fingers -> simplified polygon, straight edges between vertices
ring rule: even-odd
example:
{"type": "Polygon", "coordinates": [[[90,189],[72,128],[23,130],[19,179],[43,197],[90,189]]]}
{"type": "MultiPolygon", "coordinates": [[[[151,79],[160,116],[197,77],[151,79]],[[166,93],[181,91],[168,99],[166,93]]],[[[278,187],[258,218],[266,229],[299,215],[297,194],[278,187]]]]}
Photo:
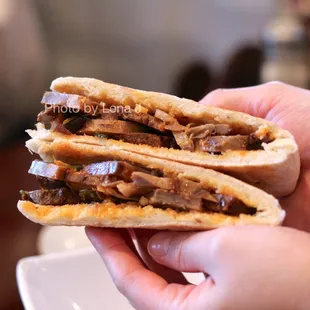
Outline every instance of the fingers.
{"type": "Polygon", "coordinates": [[[184,275],[181,273],[166,267],[155,262],[149,254],[147,250],[147,246],[150,239],[157,231],[152,230],[140,229],[133,230],[133,228],[130,232],[131,236],[136,242],[137,248],[139,253],[147,267],[152,271],[164,278],[168,283],[189,284],[184,275]]]}
{"type": "Polygon", "coordinates": [[[156,309],[182,309],[189,308],[185,305],[193,305],[194,301],[197,305],[202,300],[202,296],[208,296],[209,293],[212,301],[211,290],[205,290],[211,287],[207,282],[200,286],[189,285],[169,284],[159,276],[151,271],[146,269],[138,258],[133,253],[127,245],[121,235],[119,230],[91,228],[89,227],[85,229],[89,238],[102,258],[114,282],[121,293],[126,296],[135,309],[145,309],[149,310],[156,309]]]}
{"type": "Polygon", "coordinates": [[[127,297],[136,308],[141,309],[150,309],[148,305],[156,305],[160,299],[161,292],[166,288],[167,282],[159,276],[145,268],[141,262],[124,241],[118,230],[93,228],[89,227],[86,230],[87,235],[94,246],[102,258],[115,284],[121,293],[127,297]]]}
{"type": "Polygon", "coordinates": [[[212,275],[212,267],[214,264],[211,258],[213,239],[216,234],[215,230],[210,232],[194,233],[161,232],[153,236],[150,241],[148,246],[148,250],[150,254],[157,262],[173,269],[185,272],[203,272],[212,275]]]}
{"type": "Polygon", "coordinates": [[[290,93],[296,91],[294,87],[277,82],[272,82],[263,85],[252,87],[233,89],[219,89],[210,93],[200,101],[200,103],[236,111],[247,113],[254,116],[264,118],[270,121],[273,117],[272,109],[280,102],[284,102],[282,99],[290,93]]]}

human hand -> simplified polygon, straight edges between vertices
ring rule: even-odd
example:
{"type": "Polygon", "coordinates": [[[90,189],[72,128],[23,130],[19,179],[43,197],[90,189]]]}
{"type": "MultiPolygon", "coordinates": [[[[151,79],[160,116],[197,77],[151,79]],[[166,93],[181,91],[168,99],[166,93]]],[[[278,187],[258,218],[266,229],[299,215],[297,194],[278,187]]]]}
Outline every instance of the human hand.
{"type": "Polygon", "coordinates": [[[308,289],[310,282],[310,235],[293,229],[281,227],[228,227],[210,231],[195,233],[160,232],[154,235],[148,244],[149,258],[153,259],[153,268],[163,268],[154,272],[146,268],[136,255],[128,236],[124,238],[125,230],[87,228],[87,234],[104,261],[117,287],[136,309],[158,310],[189,309],[237,309],[241,310],[256,309],[308,309],[310,301],[308,289]],[[187,284],[181,274],[174,270],[189,272],[203,272],[209,275],[200,285],[187,284]]]}
{"type": "Polygon", "coordinates": [[[213,91],[200,101],[200,103],[242,112],[274,122],[284,129],[290,131],[294,136],[299,148],[301,159],[301,173],[299,181],[295,190],[291,195],[280,200],[281,206],[288,212],[285,220],[284,225],[304,230],[310,232],[310,129],[310,91],[298,88],[277,82],[273,82],[254,87],[235,89],[221,89],[213,91]]]}

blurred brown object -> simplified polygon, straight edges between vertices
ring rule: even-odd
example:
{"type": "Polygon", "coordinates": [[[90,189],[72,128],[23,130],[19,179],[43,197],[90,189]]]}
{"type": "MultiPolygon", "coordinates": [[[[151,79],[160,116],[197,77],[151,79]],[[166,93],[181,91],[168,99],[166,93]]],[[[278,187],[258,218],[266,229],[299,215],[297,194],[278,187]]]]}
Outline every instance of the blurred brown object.
{"type": "Polygon", "coordinates": [[[19,310],[23,309],[18,292],[17,288],[15,272],[17,262],[20,258],[36,254],[36,240],[40,226],[29,221],[20,214],[16,207],[20,189],[34,189],[36,186],[36,179],[27,173],[28,169],[33,157],[24,146],[24,141],[20,141],[1,148],[0,159],[3,165],[3,169],[1,175],[1,191],[0,200],[1,204],[0,213],[1,220],[0,231],[0,248],[1,252],[0,261],[0,274],[2,281],[0,288],[0,310],[19,310]]]}
{"type": "Polygon", "coordinates": [[[223,75],[222,79],[220,83],[220,87],[225,88],[230,88],[245,87],[257,85],[260,83],[260,69],[263,62],[263,50],[258,46],[247,45],[239,49],[232,55],[228,61],[226,70],[223,75]]]}
{"type": "Polygon", "coordinates": [[[211,72],[208,66],[204,62],[200,61],[194,61],[181,70],[177,77],[174,89],[174,92],[178,97],[190,99],[197,101],[203,98],[210,89],[212,78],[211,72]]]}

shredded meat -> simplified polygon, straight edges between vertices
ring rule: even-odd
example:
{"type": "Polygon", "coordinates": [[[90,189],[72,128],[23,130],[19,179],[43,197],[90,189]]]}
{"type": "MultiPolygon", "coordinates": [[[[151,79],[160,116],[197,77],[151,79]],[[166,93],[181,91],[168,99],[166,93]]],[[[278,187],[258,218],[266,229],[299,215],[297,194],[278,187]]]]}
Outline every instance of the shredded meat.
{"type": "Polygon", "coordinates": [[[166,130],[170,130],[174,132],[178,132],[186,130],[185,129],[185,127],[179,124],[177,120],[173,117],[166,113],[158,109],[155,112],[155,118],[157,118],[163,121],[164,122],[165,128],[166,130]]]}
{"type": "Polygon", "coordinates": [[[135,184],[141,187],[158,188],[165,190],[174,190],[175,188],[175,181],[171,178],[167,178],[154,176],[146,173],[137,172],[133,172],[131,176],[131,178],[135,184]]]}
{"type": "Polygon", "coordinates": [[[203,125],[197,126],[187,128],[185,132],[186,132],[187,136],[192,139],[203,139],[211,135],[226,135],[230,133],[231,129],[229,125],[221,124],[207,124],[203,125]]]}
{"type": "Polygon", "coordinates": [[[130,111],[122,113],[121,116],[124,120],[128,120],[140,123],[155,129],[161,132],[165,132],[165,126],[164,122],[148,114],[144,113],[139,113],[132,109],[130,111]]]}
{"type": "Polygon", "coordinates": [[[200,140],[196,143],[196,150],[199,150],[212,153],[219,153],[224,152],[230,150],[245,150],[247,149],[248,141],[248,136],[237,135],[235,136],[215,136],[207,137],[206,139],[200,140]]]}

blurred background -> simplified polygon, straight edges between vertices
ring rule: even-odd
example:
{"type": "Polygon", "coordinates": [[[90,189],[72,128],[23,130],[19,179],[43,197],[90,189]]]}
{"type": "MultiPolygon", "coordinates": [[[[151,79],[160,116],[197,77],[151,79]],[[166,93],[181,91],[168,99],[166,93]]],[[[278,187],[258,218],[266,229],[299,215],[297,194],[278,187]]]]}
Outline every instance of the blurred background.
{"type": "Polygon", "coordinates": [[[25,138],[24,129],[32,127],[41,108],[40,102],[41,96],[55,77],[67,75],[93,77],[136,88],[165,92],[199,101],[208,92],[219,87],[231,88],[255,85],[272,80],[280,80],[300,87],[309,88],[309,66],[310,0],[261,0],[253,1],[241,0],[151,1],[133,0],[129,1],[121,0],[106,1],[102,0],[0,0],[0,144],[3,167],[1,180],[0,211],[1,216],[0,235],[0,310],[23,309],[16,286],[15,269],[17,261],[23,257],[37,254],[36,239],[41,228],[23,218],[15,209],[20,189],[34,189],[36,185],[35,178],[26,174],[32,158],[24,146],[25,138]]]}

